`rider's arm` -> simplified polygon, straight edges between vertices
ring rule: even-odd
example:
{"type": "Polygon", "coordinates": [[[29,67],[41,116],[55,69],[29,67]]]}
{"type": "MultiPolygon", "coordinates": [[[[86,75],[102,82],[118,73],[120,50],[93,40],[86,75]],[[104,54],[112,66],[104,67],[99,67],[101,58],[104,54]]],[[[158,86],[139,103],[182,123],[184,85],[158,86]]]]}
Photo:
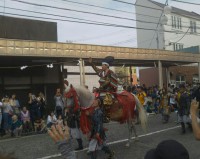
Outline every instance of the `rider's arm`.
{"type": "Polygon", "coordinates": [[[108,77],[106,77],[104,83],[100,86],[103,88],[104,88],[108,85],[110,84],[110,78],[108,77]]]}
{"type": "Polygon", "coordinates": [[[95,72],[98,74],[101,72],[101,68],[100,70],[94,63],[91,63],[91,65],[95,72]]]}

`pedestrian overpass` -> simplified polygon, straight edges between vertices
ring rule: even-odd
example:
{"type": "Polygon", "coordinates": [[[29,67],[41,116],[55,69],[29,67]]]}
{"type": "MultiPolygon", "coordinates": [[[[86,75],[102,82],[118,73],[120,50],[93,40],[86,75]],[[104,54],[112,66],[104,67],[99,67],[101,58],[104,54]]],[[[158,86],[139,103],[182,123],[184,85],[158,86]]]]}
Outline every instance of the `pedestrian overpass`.
{"type": "MultiPolygon", "coordinates": [[[[159,84],[162,89],[162,67],[167,68],[171,66],[181,65],[195,63],[200,63],[200,58],[200,54],[186,53],[162,50],[148,49],[133,48],[123,47],[105,46],[85,44],[67,43],[50,42],[36,41],[20,40],[6,39],[0,39],[0,66],[3,67],[21,66],[24,64],[28,64],[33,65],[38,63],[33,61],[38,61],[42,60],[48,62],[57,63],[61,63],[67,65],[76,65],[78,59],[86,59],[92,57],[94,61],[100,64],[101,60],[102,59],[107,56],[112,56],[116,59],[113,64],[115,66],[121,66],[125,64],[127,66],[138,66],[151,67],[158,66],[159,70],[159,84]]],[[[199,80],[200,78],[200,64],[199,65],[199,80]]]]}

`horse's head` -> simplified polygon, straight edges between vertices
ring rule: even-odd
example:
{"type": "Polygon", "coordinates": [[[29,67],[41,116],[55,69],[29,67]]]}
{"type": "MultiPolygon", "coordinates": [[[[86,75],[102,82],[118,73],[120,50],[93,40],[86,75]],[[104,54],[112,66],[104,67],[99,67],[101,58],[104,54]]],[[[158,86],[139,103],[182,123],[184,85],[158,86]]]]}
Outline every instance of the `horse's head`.
{"type": "Polygon", "coordinates": [[[93,104],[94,100],[94,94],[89,91],[89,90],[82,86],[76,87],[73,86],[68,84],[68,82],[66,83],[65,81],[65,96],[67,100],[66,102],[68,107],[74,107],[74,111],[78,110],[80,107],[83,108],[89,107],[93,104]]]}
{"type": "Polygon", "coordinates": [[[68,86],[70,85],[65,85],[65,91],[66,103],[68,108],[74,108],[74,111],[77,111],[80,107],[78,99],[78,96],[73,86],[72,85],[68,86]]]}
{"type": "Polygon", "coordinates": [[[67,106],[73,108],[74,112],[80,109],[81,110],[80,123],[80,127],[83,133],[85,134],[89,133],[91,128],[91,124],[89,119],[88,117],[88,113],[89,113],[95,108],[90,106],[94,103],[95,96],[94,98],[94,94],[89,91],[89,90],[82,86],[76,87],[74,87],[67,82],[64,83],[65,91],[65,96],[67,100],[67,106]]]}

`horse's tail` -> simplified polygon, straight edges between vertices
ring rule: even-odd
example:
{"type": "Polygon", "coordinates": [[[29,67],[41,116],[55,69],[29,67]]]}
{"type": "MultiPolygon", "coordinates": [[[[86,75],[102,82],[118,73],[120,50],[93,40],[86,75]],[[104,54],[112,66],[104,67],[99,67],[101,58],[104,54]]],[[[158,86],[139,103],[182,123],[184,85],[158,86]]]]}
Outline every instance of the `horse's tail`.
{"type": "Polygon", "coordinates": [[[140,122],[141,122],[142,129],[146,132],[147,130],[147,116],[144,108],[141,104],[138,98],[137,99],[137,95],[136,97],[133,93],[133,95],[135,99],[136,105],[136,109],[138,110],[140,122]]]}

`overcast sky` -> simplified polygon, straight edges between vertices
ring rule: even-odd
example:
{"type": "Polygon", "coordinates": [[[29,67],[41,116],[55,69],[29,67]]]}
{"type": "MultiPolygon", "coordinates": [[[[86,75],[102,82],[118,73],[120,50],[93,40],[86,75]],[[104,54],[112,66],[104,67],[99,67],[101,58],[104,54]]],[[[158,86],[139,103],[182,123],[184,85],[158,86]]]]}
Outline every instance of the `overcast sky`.
{"type": "MultiPolygon", "coordinates": [[[[71,41],[77,43],[85,43],[103,45],[110,45],[132,47],[137,47],[137,41],[136,30],[132,28],[127,28],[113,27],[84,24],[72,22],[63,21],[63,20],[84,21],[79,19],[89,20],[93,23],[100,22],[121,25],[131,26],[135,27],[135,21],[116,18],[111,18],[104,16],[95,15],[65,10],[64,9],[69,9],[90,12],[109,15],[114,16],[123,17],[132,19],[136,19],[135,14],[135,6],[121,3],[110,0],[20,0],[17,2],[13,0],[0,0],[0,10],[1,14],[12,16],[5,13],[11,13],[32,16],[41,17],[43,18],[34,18],[40,20],[53,21],[57,22],[58,26],[58,41],[61,42],[71,41]],[[75,4],[68,1],[83,3],[114,9],[125,11],[126,12],[121,12],[107,9],[103,9],[79,4],[75,4]],[[63,9],[57,9],[49,7],[39,6],[27,4],[21,2],[28,2],[36,4],[45,5],[56,7],[63,8],[63,9]],[[14,10],[16,9],[23,9],[25,10],[41,12],[41,13],[32,13],[25,11],[14,10]],[[46,15],[42,13],[54,14],[55,16],[46,15]],[[70,19],[65,17],[69,17],[80,18],[78,19],[70,19]],[[51,20],[53,19],[62,19],[60,20],[51,20]],[[44,18],[52,18],[50,19],[46,19],[44,18]],[[8,7],[13,9],[6,8],[8,7]]],[[[190,11],[194,11],[200,14],[199,6],[192,5],[169,1],[169,5],[190,11]]],[[[199,0],[181,0],[191,2],[200,3],[199,0]]],[[[126,2],[135,3],[135,0],[120,0],[126,2]]],[[[154,0],[163,3],[167,0],[154,0]]]]}

